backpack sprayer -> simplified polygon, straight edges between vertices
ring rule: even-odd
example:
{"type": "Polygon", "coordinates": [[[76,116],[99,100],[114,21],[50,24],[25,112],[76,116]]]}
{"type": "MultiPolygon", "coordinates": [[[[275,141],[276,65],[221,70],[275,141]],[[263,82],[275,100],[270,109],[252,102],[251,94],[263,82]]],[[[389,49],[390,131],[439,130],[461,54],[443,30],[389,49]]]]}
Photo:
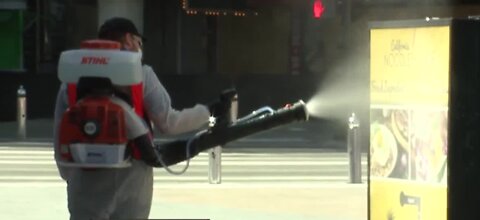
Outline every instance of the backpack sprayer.
{"type": "Polygon", "coordinates": [[[309,117],[305,103],[301,100],[277,110],[267,107],[261,108],[244,117],[232,122],[230,113],[232,106],[232,102],[237,96],[237,92],[233,90],[225,90],[214,104],[219,107],[214,109],[209,128],[201,131],[191,137],[157,145],[153,143],[145,127],[145,132],[129,139],[126,131],[132,124],[127,124],[127,119],[138,119],[139,123],[134,123],[137,127],[141,122],[143,111],[143,78],[141,57],[138,53],[119,50],[120,46],[117,42],[99,40],[83,41],[81,49],[62,52],[59,63],[59,79],[68,85],[69,107],[63,116],[60,125],[58,149],[60,153],[60,157],[57,161],[59,165],[84,168],[121,168],[130,166],[131,157],[142,160],[149,165],[156,167],[164,167],[172,173],[167,167],[183,161],[187,161],[187,165],[182,173],[187,169],[189,159],[198,155],[202,151],[233,141],[246,136],[296,121],[307,121],[309,117]],[[126,101],[121,99],[120,93],[114,92],[114,86],[125,86],[130,96],[134,112],[126,101]]]}

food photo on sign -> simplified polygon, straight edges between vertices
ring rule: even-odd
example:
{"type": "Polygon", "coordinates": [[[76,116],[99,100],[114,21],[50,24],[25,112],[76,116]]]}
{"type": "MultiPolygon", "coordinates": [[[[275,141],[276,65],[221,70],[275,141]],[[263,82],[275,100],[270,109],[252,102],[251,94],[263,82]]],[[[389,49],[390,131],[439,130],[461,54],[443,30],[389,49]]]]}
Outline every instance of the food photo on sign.
{"type": "Polygon", "coordinates": [[[371,175],[377,177],[385,177],[405,179],[409,179],[409,161],[410,159],[408,141],[408,111],[400,109],[391,109],[383,108],[381,109],[372,109],[371,114],[371,146],[370,150],[371,164],[371,175]]]}
{"type": "Polygon", "coordinates": [[[412,179],[419,181],[436,182],[446,183],[447,161],[447,111],[443,110],[415,110],[412,115],[412,132],[411,136],[412,144],[412,179]]]}

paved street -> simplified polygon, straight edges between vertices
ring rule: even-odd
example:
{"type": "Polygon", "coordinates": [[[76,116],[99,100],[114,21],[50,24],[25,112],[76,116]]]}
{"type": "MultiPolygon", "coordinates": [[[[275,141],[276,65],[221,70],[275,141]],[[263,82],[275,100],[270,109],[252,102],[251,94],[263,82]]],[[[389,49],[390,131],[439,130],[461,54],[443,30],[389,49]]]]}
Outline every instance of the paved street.
{"type": "MultiPolygon", "coordinates": [[[[222,155],[222,184],[208,184],[208,157],[206,153],[202,153],[190,162],[190,167],[184,175],[172,175],[160,168],[155,170],[155,190],[151,218],[206,218],[222,220],[227,219],[309,219],[331,220],[336,219],[349,220],[366,219],[366,184],[348,184],[348,159],[346,153],[329,152],[312,149],[297,149],[293,151],[285,149],[225,149],[222,155]],[[349,212],[341,212],[346,207],[350,207],[349,212]]],[[[50,142],[1,142],[0,147],[0,194],[7,195],[0,198],[0,219],[5,219],[22,216],[25,220],[33,216],[37,219],[67,219],[65,184],[58,176],[50,142]],[[23,212],[24,206],[30,206],[29,212],[23,212]],[[49,209],[56,210],[50,213],[49,209]]],[[[363,176],[365,182],[366,172],[366,159],[363,158],[363,176]]],[[[185,163],[171,167],[175,170],[181,170],[185,163]]]]}
{"type": "MultiPolygon", "coordinates": [[[[324,152],[308,149],[294,152],[277,150],[276,152],[262,152],[262,150],[236,150],[231,153],[227,148],[222,154],[222,183],[229,184],[310,184],[343,183],[348,182],[348,159],[346,153],[330,152],[324,152]]],[[[39,185],[62,185],[63,181],[59,177],[53,157],[53,152],[49,142],[11,143],[0,144],[0,185],[34,184],[39,185]],[[27,144],[31,147],[21,146],[27,144]]],[[[209,160],[207,153],[203,152],[191,160],[187,171],[182,175],[172,175],[162,168],[155,169],[155,187],[177,187],[181,185],[203,184],[208,183],[209,160]]],[[[171,167],[172,170],[178,171],[182,170],[186,162],[171,167]]],[[[362,177],[366,178],[366,158],[363,158],[364,171],[362,177]]]]}

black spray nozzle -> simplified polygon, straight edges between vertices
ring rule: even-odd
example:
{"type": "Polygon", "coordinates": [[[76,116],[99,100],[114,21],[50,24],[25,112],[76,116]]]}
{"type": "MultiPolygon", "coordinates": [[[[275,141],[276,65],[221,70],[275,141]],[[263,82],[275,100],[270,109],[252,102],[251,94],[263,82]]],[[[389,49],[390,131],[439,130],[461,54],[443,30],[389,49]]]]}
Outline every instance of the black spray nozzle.
{"type": "Polygon", "coordinates": [[[282,114],[287,115],[289,115],[284,117],[292,117],[297,120],[300,121],[308,121],[309,117],[309,116],[306,105],[303,101],[304,100],[300,100],[297,102],[292,104],[288,104],[286,105],[282,108],[276,111],[276,114],[282,115],[282,114]]]}
{"type": "Polygon", "coordinates": [[[206,141],[204,145],[219,145],[256,133],[263,131],[268,130],[275,127],[287,124],[297,121],[308,121],[308,115],[305,103],[301,100],[293,104],[286,105],[286,106],[270,113],[262,115],[258,117],[254,117],[250,119],[234,122],[227,127],[217,130],[211,134],[212,140],[217,143],[211,144],[206,141]]]}

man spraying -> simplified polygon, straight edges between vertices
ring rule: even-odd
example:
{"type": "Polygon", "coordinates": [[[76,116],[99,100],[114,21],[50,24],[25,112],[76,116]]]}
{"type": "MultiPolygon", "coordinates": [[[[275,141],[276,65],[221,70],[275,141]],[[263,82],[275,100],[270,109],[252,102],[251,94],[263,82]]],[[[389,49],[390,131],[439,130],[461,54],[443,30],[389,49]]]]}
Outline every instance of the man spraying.
{"type": "MultiPolygon", "coordinates": [[[[106,92],[108,96],[115,95],[108,102],[112,102],[124,112],[124,120],[131,124],[135,124],[138,128],[126,130],[125,138],[132,139],[143,137],[148,133],[148,125],[153,124],[155,129],[164,134],[177,134],[197,129],[206,124],[210,115],[208,106],[198,104],[193,107],[179,110],[172,108],[169,95],[150,66],[140,64],[140,81],[133,86],[115,87],[116,95],[109,84],[123,79],[100,80],[87,81],[80,85],[66,82],[62,83],[57,96],[55,111],[54,133],[55,137],[55,157],[61,177],[67,182],[68,208],[72,219],[148,219],[152,199],[153,185],[153,168],[145,163],[141,158],[150,155],[143,155],[134,148],[132,154],[136,159],[130,160],[132,164],[122,169],[73,167],[63,166],[58,162],[62,160],[61,146],[59,142],[60,126],[63,115],[68,108],[73,106],[80,100],[86,101],[83,93],[96,92],[106,92]],[[126,90],[132,105],[126,105],[118,90],[126,90]],[[99,84],[95,89],[94,84],[99,84]]],[[[117,42],[122,52],[135,53],[141,60],[143,38],[135,26],[130,20],[123,18],[113,18],[106,21],[100,28],[98,38],[117,42]]],[[[85,67],[92,65],[101,68],[108,62],[114,61],[102,56],[84,56],[77,62],[85,67]]],[[[95,134],[95,122],[88,124],[84,123],[84,132],[95,134]]]]}

